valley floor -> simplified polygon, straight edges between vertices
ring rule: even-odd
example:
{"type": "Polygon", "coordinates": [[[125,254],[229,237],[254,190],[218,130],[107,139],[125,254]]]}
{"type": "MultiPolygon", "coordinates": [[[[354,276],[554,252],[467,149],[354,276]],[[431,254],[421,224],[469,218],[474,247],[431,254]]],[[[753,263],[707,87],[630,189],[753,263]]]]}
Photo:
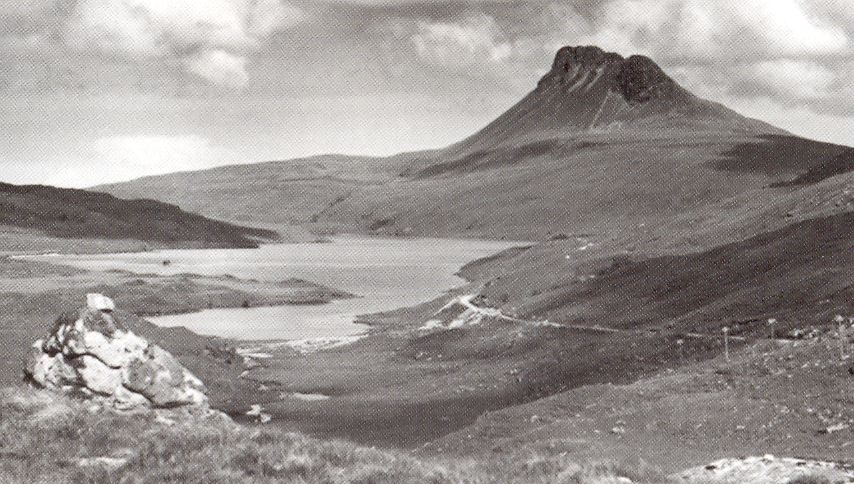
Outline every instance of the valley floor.
{"type": "MultiPolygon", "coordinates": [[[[833,350],[854,354],[850,339],[837,333],[829,315],[840,312],[849,316],[852,286],[844,276],[854,263],[850,256],[851,230],[849,214],[792,226],[784,230],[696,253],[648,258],[627,256],[620,248],[573,238],[553,240],[529,249],[514,249],[470,265],[462,272],[472,283],[440,299],[414,307],[363,318],[372,328],[370,335],[345,345],[310,351],[277,343],[240,355],[223,342],[178,329],[159,328],[128,314],[132,329],[169,350],[210,387],[213,404],[242,423],[254,423],[246,413],[255,404],[272,417],[269,432],[296,431],[323,438],[342,438],[361,444],[409,450],[432,462],[457,455],[481,463],[532,455],[547,467],[594,460],[622,461],[639,458],[669,474],[725,457],[768,454],[845,461],[853,448],[854,369],[833,350]],[[766,317],[780,316],[779,339],[767,339],[766,317]],[[733,330],[726,346],[719,330],[725,325],[733,330]],[[789,334],[793,329],[815,337],[799,340],[789,334]]],[[[95,274],[65,267],[6,258],[0,261],[0,329],[4,336],[0,383],[19,381],[20,354],[64,310],[75,307],[85,292],[101,292],[113,297],[120,308],[139,315],[192,311],[209,307],[272,305],[348,296],[333,290],[298,281],[272,285],[224,277],[148,276],[119,272],[95,274]]]]}
{"type": "MultiPolygon", "coordinates": [[[[637,457],[670,473],[716,459],[744,455],[772,455],[853,462],[850,458],[854,443],[854,327],[842,336],[827,328],[809,339],[756,339],[750,343],[731,341],[729,361],[725,358],[722,338],[708,337],[712,344],[705,352],[699,346],[680,356],[676,347],[670,347],[670,358],[655,354],[664,336],[626,333],[635,343],[626,342],[623,334],[508,322],[498,317],[486,317],[457,329],[377,328],[375,334],[348,346],[303,355],[285,347],[276,349],[246,376],[261,385],[255,396],[277,426],[324,437],[347,438],[364,444],[410,448],[425,456],[466,456],[482,459],[526,449],[533,453],[550,452],[582,462],[601,459],[615,462],[637,457]],[[575,338],[577,347],[632,348],[635,364],[598,365],[605,359],[625,357],[605,350],[602,358],[589,350],[564,353],[563,373],[570,364],[578,369],[578,378],[564,380],[567,390],[539,399],[541,387],[531,363],[530,349],[546,340],[565,342],[575,338]],[[463,355],[446,345],[440,354],[428,341],[438,338],[444,341],[492,341],[493,346],[463,355]],[[330,398],[313,401],[294,399],[293,394],[321,394],[330,398]],[[584,360],[594,359],[598,372],[588,377],[584,360]],[[636,358],[650,358],[646,370],[638,369],[636,358]],[[620,371],[643,371],[640,376],[620,375],[620,371]],[[846,359],[840,358],[840,347],[845,348],[846,359]]],[[[564,374],[556,373],[547,378],[552,385],[564,374]]],[[[463,306],[453,318],[466,315],[463,306]]]]}
{"type": "Polygon", "coordinates": [[[831,336],[788,343],[761,343],[737,352],[728,362],[719,357],[708,367],[692,365],[628,385],[597,385],[584,387],[532,403],[484,415],[474,426],[436,441],[414,453],[363,447],[339,440],[318,440],[271,425],[239,425],[217,414],[202,416],[175,410],[123,414],[95,411],[85,402],[26,388],[0,389],[0,482],[165,482],[434,482],[489,483],[493,482],[650,483],[754,483],[853,482],[854,464],[850,459],[851,425],[850,382],[842,375],[845,365],[826,357],[838,347],[831,336]],[[793,387],[805,381],[806,391],[793,387]],[[821,455],[817,461],[802,456],[821,455]],[[710,456],[723,457],[713,463],[710,456]]]}

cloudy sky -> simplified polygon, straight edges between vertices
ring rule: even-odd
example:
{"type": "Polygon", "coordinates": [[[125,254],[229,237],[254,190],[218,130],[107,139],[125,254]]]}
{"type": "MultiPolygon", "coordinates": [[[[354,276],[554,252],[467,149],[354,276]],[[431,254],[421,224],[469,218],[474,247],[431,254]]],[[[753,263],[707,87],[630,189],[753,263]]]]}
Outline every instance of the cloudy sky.
{"type": "Polygon", "coordinates": [[[532,89],[560,46],[592,44],[627,55],[639,52],[651,56],[691,91],[805,136],[854,145],[854,14],[850,0],[529,0],[525,1],[287,0],[0,0],[0,180],[15,183],[39,183],[80,187],[165,172],[333,152],[380,155],[447,145],[477,130],[532,89]]]}

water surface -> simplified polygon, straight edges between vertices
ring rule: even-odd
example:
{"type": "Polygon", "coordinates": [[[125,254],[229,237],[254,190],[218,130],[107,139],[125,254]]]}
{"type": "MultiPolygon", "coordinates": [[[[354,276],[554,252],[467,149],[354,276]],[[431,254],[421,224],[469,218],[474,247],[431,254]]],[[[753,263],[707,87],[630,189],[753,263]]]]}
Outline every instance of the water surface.
{"type": "Polygon", "coordinates": [[[449,239],[399,239],[352,237],[334,237],[329,243],[265,245],[258,249],[169,250],[141,253],[56,256],[49,260],[92,270],[102,271],[120,269],[138,273],[224,275],[267,281],[279,281],[290,278],[300,278],[349,292],[360,297],[319,305],[294,305],[259,308],[210,309],[196,313],[148,318],[161,326],[185,326],[196,333],[245,340],[332,338],[355,335],[364,331],[364,327],[353,323],[358,315],[380,312],[426,302],[465,282],[454,274],[466,263],[521,244],[509,242],[449,239]]]}

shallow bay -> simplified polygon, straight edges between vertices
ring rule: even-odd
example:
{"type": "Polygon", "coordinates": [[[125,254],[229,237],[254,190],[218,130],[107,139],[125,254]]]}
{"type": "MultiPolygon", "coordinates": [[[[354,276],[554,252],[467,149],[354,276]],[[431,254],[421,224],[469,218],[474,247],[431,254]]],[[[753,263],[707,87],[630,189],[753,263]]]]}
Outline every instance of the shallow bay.
{"type": "Polygon", "coordinates": [[[227,275],[239,278],[274,282],[295,278],[311,281],[357,295],[352,299],[339,300],[326,304],[204,310],[196,313],[147,318],[161,326],[183,326],[200,334],[243,340],[289,340],[351,336],[363,332],[365,327],[353,323],[357,316],[420,304],[466,282],[454,274],[466,263],[521,244],[512,242],[453,239],[401,239],[343,236],[333,238],[327,243],[265,245],[258,249],[170,250],[138,253],[53,256],[43,259],[95,271],[123,270],[139,273],[173,274],[190,273],[214,276],[227,275]]]}

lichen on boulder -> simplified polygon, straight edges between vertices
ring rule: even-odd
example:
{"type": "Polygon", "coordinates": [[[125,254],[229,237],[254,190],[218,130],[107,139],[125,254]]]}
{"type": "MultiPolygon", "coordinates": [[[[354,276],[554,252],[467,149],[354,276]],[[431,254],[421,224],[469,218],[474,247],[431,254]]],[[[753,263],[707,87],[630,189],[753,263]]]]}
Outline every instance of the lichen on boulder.
{"type": "Polygon", "coordinates": [[[172,354],[129,331],[115,316],[113,300],[99,294],[88,294],[86,306],[77,311],[60,316],[47,338],[38,340],[33,344],[25,358],[24,373],[29,381],[39,387],[69,393],[78,393],[104,402],[117,409],[156,408],[171,408],[185,406],[207,406],[208,402],[203,383],[180,364],[172,354]]]}

